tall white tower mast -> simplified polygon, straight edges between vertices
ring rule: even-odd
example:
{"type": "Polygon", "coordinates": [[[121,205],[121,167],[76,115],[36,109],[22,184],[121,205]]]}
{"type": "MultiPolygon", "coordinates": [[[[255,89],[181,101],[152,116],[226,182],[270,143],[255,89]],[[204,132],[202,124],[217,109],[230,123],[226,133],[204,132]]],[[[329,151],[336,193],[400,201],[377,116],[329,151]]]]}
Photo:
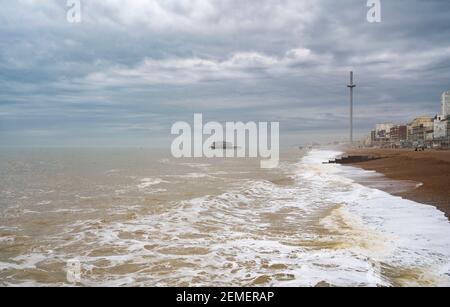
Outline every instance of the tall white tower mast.
{"type": "Polygon", "coordinates": [[[356,86],[353,82],[353,71],[351,71],[350,74],[350,82],[348,86],[347,86],[350,90],[350,144],[353,145],[353,90],[356,86]]]}

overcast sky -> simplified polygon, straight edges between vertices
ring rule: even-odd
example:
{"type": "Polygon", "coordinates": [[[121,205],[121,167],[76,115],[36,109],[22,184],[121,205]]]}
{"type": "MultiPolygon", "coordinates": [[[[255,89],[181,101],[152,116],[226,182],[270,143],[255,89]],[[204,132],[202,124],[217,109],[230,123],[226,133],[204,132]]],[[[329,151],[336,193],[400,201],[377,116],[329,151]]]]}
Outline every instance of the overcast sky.
{"type": "Polygon", "coordinates": [[[321,141],[340,140],[347,136],[348,122],[348,70],[354,70],[357,86],[355,96],[356,128],[358,137],[368,133],[376,122],[406,122],[419,115],[434,115],[439,112],[441,93],[450,87],[450,0],[382,0],[382,23],[370,24],[366,19],[366,0],[194,0],[88,0],[82,1],[82,21],[76,25],[66,21],[66,0],[0,0],[0,144],[26,146],[164,146],[171,142],[170,126],[178,120],[192,121],[194,111],[203,113],[205,121],[279,121],[284,144],[304,143],[316,139],[321,141]]]}

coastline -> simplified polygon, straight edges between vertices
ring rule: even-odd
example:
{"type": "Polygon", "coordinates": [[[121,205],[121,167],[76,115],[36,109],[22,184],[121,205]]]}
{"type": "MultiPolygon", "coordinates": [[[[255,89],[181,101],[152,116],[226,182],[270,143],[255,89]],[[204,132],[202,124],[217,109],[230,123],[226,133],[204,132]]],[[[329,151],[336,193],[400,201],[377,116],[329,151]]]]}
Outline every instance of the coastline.
{"type": "Polygon", "coordinates": [[[422,184],[416,188],[393,194],[414,201],[434,206],[445,213],[446,217],[450,220],[450,190],[449,186],[450,178],[450,151],[442,151],[430,150],[423,152],[416,152],[411,149],[369,149],[348,149],[344,152],[349,155],[364,155],[373,156],[379,158],[375,160],[350,164],[352,166],[381,173],[388,178],[394,180],[408,180],[422,184]]]}

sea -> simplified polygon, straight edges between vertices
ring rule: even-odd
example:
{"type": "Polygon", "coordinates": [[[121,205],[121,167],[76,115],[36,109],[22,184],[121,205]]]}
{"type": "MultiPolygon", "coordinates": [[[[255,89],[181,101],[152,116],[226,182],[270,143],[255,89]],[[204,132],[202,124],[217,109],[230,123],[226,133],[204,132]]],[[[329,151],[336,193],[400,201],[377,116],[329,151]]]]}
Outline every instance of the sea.
{"type": "Polygon", "coordinates": [[[324,149],[303,150],[291,149],[282,152],[279,168],[262,170],[258,159],[174,159],[165,151],[145,149],[34,149],[0,149],[0,286],[229,286],[269,286],[292,287],[327,286],[383,287],[396,286],[450,286],[450,224],[445,215],[434,207],[393,196],[396,192],[417,188],[421,183],[389,180],[379,174],[348,166],[323,163],[343,153],[336,150],[324,149]]]}

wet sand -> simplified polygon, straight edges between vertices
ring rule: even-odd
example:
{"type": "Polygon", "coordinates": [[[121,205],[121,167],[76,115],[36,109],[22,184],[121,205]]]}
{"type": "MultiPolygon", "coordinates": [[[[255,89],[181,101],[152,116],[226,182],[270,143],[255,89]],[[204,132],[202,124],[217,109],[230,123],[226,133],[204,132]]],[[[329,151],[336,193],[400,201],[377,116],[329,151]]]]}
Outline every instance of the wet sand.
{"type": "Polygon", "coordinates": [[[430,150],[423,152],[416,152],[411,149],[352,149],[346,151],[347,154],[364,155],[369,155],[379,157],[380,159],[371,161],[353,164],[353,166],[360,167],[366,170],[373,170],[383,174],[390,179],[399,180],[412,180],[422,184],[419,188],[396,194],[399,196],[415,201],[436,206],[440,210],[442,210],[450,220],[450,151],[442,151],[430,150]]]}

